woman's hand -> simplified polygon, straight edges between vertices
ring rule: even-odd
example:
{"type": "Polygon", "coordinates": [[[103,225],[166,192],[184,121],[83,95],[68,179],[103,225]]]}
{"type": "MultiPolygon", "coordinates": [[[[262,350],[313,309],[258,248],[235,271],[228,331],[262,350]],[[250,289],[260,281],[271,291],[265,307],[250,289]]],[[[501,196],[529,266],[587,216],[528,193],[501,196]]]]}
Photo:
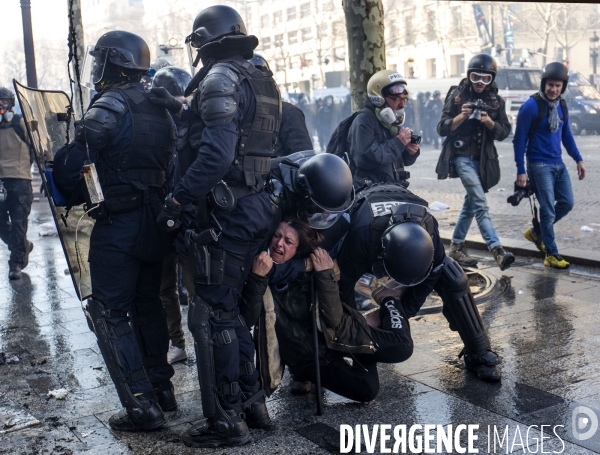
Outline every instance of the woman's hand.
{"type": "Polygon", "coordinates": [[[255,257],[252,268],[252,272],[259,276],[263,277],[266,276],[271,269],[273,265],[273,261],[267,252],[264,251],[255,257]]]}
{"type": "Polygon", "coordinates": [[[311,255],[310,257],[314,266],[314,270],[318,272],[324,270],[333,269],[334,266],[333,261],[329,255],[325,250],[321,248],[317,248],[311,255]]]}

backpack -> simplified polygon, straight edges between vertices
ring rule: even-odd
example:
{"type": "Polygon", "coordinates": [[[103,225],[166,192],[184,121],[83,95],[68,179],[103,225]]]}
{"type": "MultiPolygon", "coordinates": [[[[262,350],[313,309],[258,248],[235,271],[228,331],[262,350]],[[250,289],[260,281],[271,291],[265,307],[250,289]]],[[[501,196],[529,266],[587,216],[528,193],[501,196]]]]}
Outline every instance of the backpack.
{"type": "MultiPolygon", "coordinates": [[[[547,115],[548,105],[546,101],[542,99],[539,93],[536,93],[530,97],[535,99],[538,109],[538,116],[531,125],[526,139],[530,140],[535,132],[539,126],[544,117],[547,115]]],[[[561,120],[567,121],[568,115],[568,111],[566,101],[561,96],[560,101],[560,105],[562,109],[564,117],[560,117],[561,120]]]]}
{"type": "Polygon", "coordinates": [[[18,114],[15,114],[11,122],[12,123],[12,127],[21,140],[27,144],[25,133],[22,128],[20,122],[22,116],[18,114]]]}
{"type": "Polygon", "coordinates": [[[332,134],[332,135],[326,149],[326,153],[331,153],[343,159],[347,163],[353,173],[355,168],[355,164],[350,156],[349,151],[348,138],[349,130],[354,120],[360,111],[355,112],[349,117],[341,121],[332,134]]]}
{"type": "Polygon", "coordinates": [[[445,97],[444,104],[445,105],[450,98],[452,94],[458,87],[458,85],[454,85],[450,87],[445,97]]]}

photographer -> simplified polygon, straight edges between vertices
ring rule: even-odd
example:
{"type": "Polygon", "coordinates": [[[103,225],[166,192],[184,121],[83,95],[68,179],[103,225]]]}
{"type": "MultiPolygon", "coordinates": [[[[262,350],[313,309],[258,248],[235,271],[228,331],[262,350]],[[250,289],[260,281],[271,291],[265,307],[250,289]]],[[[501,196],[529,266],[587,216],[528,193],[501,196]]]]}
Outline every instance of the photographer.
{"type": "Polygon", "coordinates": [[[532,188],[540,204],[541,242],[538,233],[529,228],[524,234],[527,239],[535,243],[539,250],[546,253],[544,265],[560,269],[568,268],[570,264],[559,255],[554,236],[553,225],[571,211],[574,205],[574,201],[571,184],[567,169],[562,160],[561,143],[576,163],[579,180],[583,180],[586,174],[586,170],[571,130],[565,103],[561,96],[565,91],[568,81],[568,69],[558,61],[547,65],[542,72],[540,91],[528,99],[520,108],[517,120],[515,135],[513,140],[515,160],[517,167],[517,186],[526,188],[528,173],[532,188]],[[525,154],[527,158],[527,174],[524,160],[525,154]]]}
{"type": "Polygon", "coordinates": [[[465,245],[465,239],[474,216],[482,236],[493,255],[501,270],[507,269],[515,260],[514,256],[503,248],[490,218],[488,205],[485,193],[500,181],[500,169],[494,140],[502,141],[509,135],[511,127],[505,112],[505,102],[498,94],[498,88],[494,82],[497,66],[495,61],[491,56],[484,54],[477,54],[470,60],[467,72],[467,78],[462,80],[458,87],[447,97],[437,129],[440,136],[446,136],[436,170],[439,179],[459,177],[466,191],[465,200],[454,230],[449,255],[462,266],[473,266],[477,264],[477,260],[468,255],[465,245]]]}
{"type": "Polygon", "coordinates": [[[348,136],[350,155],[356,167],[352,169],[354,185],[357,189],[363,187],[366,181],[377,183],[401,183],[409,178],[408,172],[404,172],[404,166],[410,166],[415,162],[420,152],[418,144],[421,138],[414,136],[408,128],[401,128],[405,118],[404,108],[408,99],[408,92],[406,88],[406,82],[400,74],[391,70],[383,70],[374,74],[368,82],[367,89],[368,96],[364,103],[364,107],[352,122],[348,136]]]}

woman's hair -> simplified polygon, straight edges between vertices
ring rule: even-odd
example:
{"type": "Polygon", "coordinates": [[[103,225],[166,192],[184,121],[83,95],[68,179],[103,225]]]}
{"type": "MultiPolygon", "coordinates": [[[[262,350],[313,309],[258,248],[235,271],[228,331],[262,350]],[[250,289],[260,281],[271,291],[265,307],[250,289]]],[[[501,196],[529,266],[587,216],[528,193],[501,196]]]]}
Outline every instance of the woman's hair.
{"type": "Polygon", "coordinates": [[[323,236],[316,230],[310,226],[308,222],[295,218],[285,219],[284,221],[297,232],[299,241],[295,257],[300,258],[306,258],[318,247],[323,240],[323,236]]]}

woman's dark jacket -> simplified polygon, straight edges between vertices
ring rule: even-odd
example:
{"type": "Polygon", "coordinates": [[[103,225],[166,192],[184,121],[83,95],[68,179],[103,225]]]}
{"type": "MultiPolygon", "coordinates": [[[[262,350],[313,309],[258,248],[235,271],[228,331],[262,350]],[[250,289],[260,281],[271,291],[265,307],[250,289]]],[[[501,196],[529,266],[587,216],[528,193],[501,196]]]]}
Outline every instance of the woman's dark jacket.
{"type": "Polygon", "coordinates": [[[376,116],[375,107],[370,100],[366,99],[363,107],[352,123],[348,136],[350,155],[354,163],[353,176],[354,186],[358,188],[363,187],[366,179],[376,183],[401,183],[401,179],[397,177],[397,172],[414,163],[419,155],[420,151],[412,155],[407,152],[399,139],[383,126],[376,116]]]}
{"type": "MultiPolygon", "coordinates": [[[[340,299],[338,286],[333,269],[312,273],[317,297],[319,322],[321,330],[319,334],[319,349],[320,361],[325,366],[336,352],[350,354],[364,354],[376,352],[370,334],[370,329],[364,317],[357,311],[342,303],[340,299]]],[[[281,357],[284,363],[290,367],[295,374],[314,369],[313,355],[314,351],[312,332],[310,282],[310,276],[306,275],[304,279],[290,282],[286,288],[279,290],[273,285],[271,289],[275,306],[276,320],[275,328],[281,357]]],[[[268,278],[251,273],[244,287],[240,309],[248,325],[255,325],[259,319],[259,314],[263,304],[263,299],[268,283],[268,278]]]]}
{"type": "Polygon", "coordinates": [[[470,137],[475,133],[468,131],[466,120],[452,133],[451,126],[454,118],[461,113],[462,105],[468,102],[474,102],[479,98],[494,109],[488,110],[488,114],[495,123],[493,130],[489,130],[486,126],[481,127],[482,137],[480,155],[480,177],[483,188],[486,192],[500,181],[500,166],[494,140],[501,141],[510,135],[511,127],[505,111],[505,102],[498,94],[498,88],[494,82],[488,90],[480,94],[472,92],[465,78],[447,99],[444,105],[440,121],[437,127],[437,131],[440,136],[446,136],[436,169],[439,179],[454,178],[458,177],[451,163],[455,153],[452,143],[462,135],[470,137]]]}

